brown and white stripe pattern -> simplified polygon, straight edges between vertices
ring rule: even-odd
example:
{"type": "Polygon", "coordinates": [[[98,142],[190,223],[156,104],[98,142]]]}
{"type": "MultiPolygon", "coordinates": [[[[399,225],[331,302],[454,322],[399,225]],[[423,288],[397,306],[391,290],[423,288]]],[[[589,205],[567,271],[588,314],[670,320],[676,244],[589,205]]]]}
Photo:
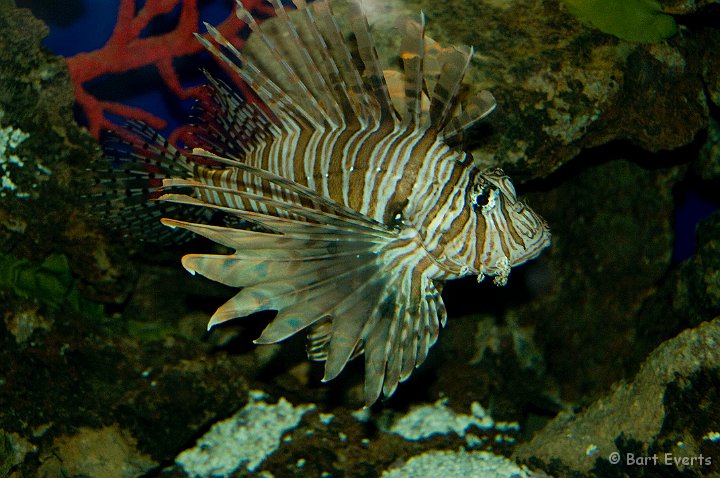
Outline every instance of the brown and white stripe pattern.
{"type": "Polygon", "coordinates": [[[244,50],[239,52],[209,25],[213,42],[198,37],[205,47],[239,74],[264,102],[264,108],[242,102],[225,84],[211,78],[213,96],[204,127],[212,151],[197,148],[193,154],[222,166],[193,166],[191,159],[182,159],[192,175],[191,179],[166,178],[164,201],[215,209],[262,226],[260,231],[164,219],[162,223],[200,234],[237,251],[230,255],[192,254],[182,259],[186,269],[242,290],[211,317],[210,326],[268,308],[279,312],[256,342],[273,343],[307,329],[310,358],[325,361],[325,380],[337,377],[349,359],[364,353],[366,366],[365,400],[370,405],[382,393],[387,397],[425,358],[447,316],[440,295],[442,281],[471,274],[495,276],[497,284],[505,284],[510,268],[534,257],[550,243],[546,223],[516,198],[511,182],[499,171],[479,172],[448,142],[495,109],[493,96],[484,91],[459,108],[457,95],[472,54],[472,48],[442,48],[424,35],[424,17],[403,23],[402,72],[383,72],[361,7],[351,2],[346,8],[355,41],[346,40],[326,0],[309,3],[295,0],[296,10],[286,11],[278,0],[271,0],[278,16],[259,25],[238,1],[238,14],[254,31],[244,50]],[[172,192],[175,187],[193,187],[193,195],[172,192]]]}

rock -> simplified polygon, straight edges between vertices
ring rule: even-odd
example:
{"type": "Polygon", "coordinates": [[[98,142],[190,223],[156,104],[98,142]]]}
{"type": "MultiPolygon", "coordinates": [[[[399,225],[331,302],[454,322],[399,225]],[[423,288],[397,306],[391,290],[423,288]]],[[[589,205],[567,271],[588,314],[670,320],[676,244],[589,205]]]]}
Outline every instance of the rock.
{"type": "Polygon", "coordinates": [[[715,181],[720,180],[720,123],[711,117],[708,127],[706,140],[702,147],[698,158],[693,164],[693,168],[700,178],[706,181],[715,181]]]}
{"type": "MultiPolygon", "coordinates": [[[[44,310],[42,317],[44,326],[39,328],[37,318],[22,334],[0,333],[0,409],[8,411],[0,415],[0,429],[24,438],[39,451],[27,456],[24,462],[17,466],[21,476],[33,476],[39,465],[37,460],[49,454],[53,442],[66,443],[82,426],[96,431],[108,424],[115,424],[120,435],[127,433],[133,437],[131,448],[159,463],[171,458],[194,437],[197,430],[218,418],[231,413],[246,402],[247,384],[242,371],[253,370],[252,360],[247,357],[206,356],[203,348],[179,336],[165,335],[161,341],[143,341],[124,332],[122,325],[108,320],[89,319],[80,315],[44,310]]],[[[8,311],[0,328],[21,323],[27,318],[22,301],[5,302],[8,311]]],[[[73,469],[81,470],[88,462],[77,462],[73,469]]],[[[86,476],[99,476],[86,469],[86,476]]]]}
{"type": "Polygon", "coordinates": [[[285,399],[281,397],[276,404],[269,404],[261,399],[254,400],[252,394],[264,396],[263,392],[251,391],[250,403],[231,417],[215,424],[204,436],[199,439],[195,447],[182,452],[174,461],[190,476],[196,478],[232,476],[237,469],[244,469],[253,473],[266,459],[280,447],[281,440],[286,433],[297,427],[304,414],[316,407],[308,404],[294,406],[285,399]]]}
{"type": "Polygon", "coordinates": [[[675,15],[684,15],[696,13],[714,4],[719,4],[718,0],[659,0],[663,11],[675,15]]]}
{"type": "Polygon", "coordinates": [[[716,28],[706,28],[700,30],[697,35],[697,44],[703,47],[702,66],[703,79],[707,90],[707,96],[714,105],[720,107],[720,31],[716,28]]]}
{"type": "Polygon", "coordinates": [[[678,176],[678,169],[662,171],[646,170],[631,162],[617,160],[581,170],[558,187],[539,196],[539,210],[553,228],[553,246],[539,259],[538,264],[550,285],[549,290],[527,305],[516,308],[513,312],[521,325],[531,324],[535,330],[534,339],[546,361],[547,370],[561,385],[561,395],[564,400],[579,401],[609,387],[612,383],[633,373],[638,365],[637,357],[630,358],[627,351],[633,349],[636,316],[646,298],[669,268],[672,248],[673,197],[671,188],[678,176]]]}
{"type": "MultiPolygon", "coordinates": [[[[138,258],[86,215],[81,198],[94,178],[85,171],[101,153],[93,140],[71,120],[72,92],[63,63],[38,46],[47,28],[7,0],[0,0],[0,125],[6,174],[18,186],[0,201],[0,258],[38,275],[53,250],[67,259],[59,277],[60,292],[74,290],[106,305],[107,314],[89,318],[68,307],[50,307],[61,294],[44,293],[45,301],[3,282],[0,345],[0,411],[0,428],[6,439],[0,469],[16,477],[58,472],[55,449],[71,475],[124,474],[127,465],[150,475],[186,476],[176,457],[209,428],[245,408],[249,388],[266,389],[273,400],[314,405],[293,429],[283,430],[280,447],[259,464],[257,471],[280,476],[377,476],[428,460],[434,472],[439,461],[501,466],[518,474],[513,463],[501,458],[541,422],[554,416],[560,403],[593,403],[571,423],[563,415],[516,454],[550,469],[556,457],[564,470],[606,470],[609,450],[711,453],[718,426],[716,356],[696,338],[717,329],[717,321],[686,332],[656,350],[631,384],[622,384],[598,401],[615,380],[629,377],[659,341],[717,315],[718,224],[703,225],[698,255],[669,274],[672,233],[673,188],[685,167],[653,168],[669,155],[645,153],[690,144],[706,124],[709,102],[719,103],[717,28],[685,26],[666,42],[645,44],[625,42],[577,21],[558,0],[432,2],[411,0],[398,8],[408,13],[426,12],[430,36],[446,44],[463,43],[477,47],[469,87],[491,90],[500,106],[469,145],[481,165],[502,165],[515,179],[534,179],[530,202],[551,223],[554,245],[538,262],[514,273],[506,289],[473,282],[467,295],[449,285],[444,292],[453,315],[428,361],[391,399],[368,412],[381,415],[360,423],[350,412],[361,403],[362,360],[352,362],[343,376],[329,384],[321,384],[322,366],[305,362],[304,342],[298,339],[271,349],[256,349],[251,342],[267,322],[268,314],[227,324],[209,340],[204,334],[207,317],[232,293],[186,275],[179,264],[177,249],[149,250],[138,258]],[[417,441],[390,432],[392,417],[404,417],[417,441]],[[89,437],[98,447],[86,458],[72,451],[89,437]],[[491,415],[514,424],[511,430],[484,427],[491,415]],[[464,435],[436,432],[451,420],[464,435]],[[626,419],[637,403],[647,405],[633,421],[626,419]],[[657,324],[646,336],[636,322],[657,324]],[[91,460],[99,457],[116,465],[110,470],[91,460]],[[561,433],[578,430],[581,445],[561,433]],[[640,159],[650,168],[617,158],[640,159]],[[710,365],[691,361],[691,352],[710,365]],[[448,406],[436,401],[448,396],[448,406]]],[[[664,1],[669,13],[699,13],[714,1],[664,1]]],[[[714,144],[709,141],[702,165],[702,178],[717,178],[714,144]]],[[[397,5],[385,2],[378,10],[380,16],[397,5]]]]}
{"type": "Polygon", "coordinates": [[[704,437],[720,427],[720,417],[717,391],[712,389],[720,379],[720,317],[687,331],[664,343],[649,355],[632,382],[617,384],[611,392],[592,403],[587,409],[577,413],[566,412],[558,416],[529,442],[521,445],[514,452],[514,458],[536,466],[541,465],[555,476],[576,476],[572,473],[597,473],[601,476],[610,476],[611,471],[616,474],[633,467],[632,458],[658,456],[657,471],[679,474],[684,468],[705,476],[710,472],[718,473],[720,469],[720,450],[704,437]],[[683,456],[696,458],[689,466],[677,466],[672,460],[673,456],[681,460],[683,456]],[[612,463],[616,456],[620,464],[612,463]]]}
{"type": "Polygon", "coordinates": [[[15,433],[7,433],[0,428],[0,477],[4,478],[9,475],[10,470],[14,467],[21,464],[28,453],[33,453],[37,452],[37,447],[33,446],[28,440],[15,433]]]}
{"type": "Polygon", "coordinates": [[[473,88],[490,90],[497,97],[498,107],[470,145],[477,164],[494,167],[500,165],[516,180],[544,177],[575,157],[580,151],[618,140],[626,140],[649,151],[669,150],[688,144],[706,125],[709,111],[702,78],[717,78],[703,73],[703,59],[712,56],[693,35],[677,35],[668,41],[647,44],[624,41],[583,24],[558,0],[543,2],[524,0],[513,2],[484,1],[478,2],[436,2],[424,0],[408,0],[398,7],[398,14],[425,12],[428,35],[444,44],[466,44],[475,46],[475,60],[468,79],[473,88]]]}
{"type": "Polygon", "coordinates": [[[42,465],[38,471],[37,478],[54,478],[60,476],[91,476],[95,478],[133,478],[143,474],[158,465],[150,457],[139,452],[136,448],[137,442],[127,431],[119,429],[116,425],[99,429],[82,428],[71,436],[58,437],[53,444],[52,453],[42,458],[42,465]]]}
{"type": "Polygon", "coordinates": [[[468,453],[464,451],[453,452],[445,451],[431,451],[412,457],[402,466],[383,472],[382,478],[432,478],[440,476],[447,478],[462,478],[470,476],[481,476],[487,478],[527,478],[534,476],[529,470],[521,468],[506,458],[486,452],[472,452],[468,453]]]}
{"type": "Polygon", "coordinates": [[[677,266],[663,280],[645,301],[635,321],[635,345],[632,353],[637,357],[642,357],[662,341],[666,340],[686,328],[693,327],[720,314],[720,213],[716,212],[699,224],[697,234],[697,252],[693,256],[677,266]]]}
{"type": "Polygon", "coordinates": [[[89,224],[82,212],[84,208],[82,195],[88,192],[92,178],[86,170],[101,154],[98,143],[73,120],[74,91],[63,59],[52,55],[39,43],[48,33],[47,26],[32,16],[29,9],[16,8],[13,1],[0,3],[0,152],[0,173],[3,177],[0,210],[0,253],[12,252],[16,257],[40,261],[54,251],[64,253],[70,260],[72,269],[80,276],[80,287],[90,298],[118,304],[126,299],[132,287],[133,272],[117,245],[111,247],[97,229],[89,224]],[[3,133],[16,136],[15,146],[3,139],[3,133]]]}
{"type": "Polygon", "coordinates": [[[413,407],[408,414],[394,421],[389,429],[390,433],[395,433],[409,440],[416,440],[426,438],[435,434],[445,434],[454,433],[464,438],[469,428],[477,428],[481,430],[489,430],[495,427],[495,423],[489,416],[478,402],[473,403],[471,415],[456,413],[446,405],[445,401],[441,400],[433,404],[413,407]]]}

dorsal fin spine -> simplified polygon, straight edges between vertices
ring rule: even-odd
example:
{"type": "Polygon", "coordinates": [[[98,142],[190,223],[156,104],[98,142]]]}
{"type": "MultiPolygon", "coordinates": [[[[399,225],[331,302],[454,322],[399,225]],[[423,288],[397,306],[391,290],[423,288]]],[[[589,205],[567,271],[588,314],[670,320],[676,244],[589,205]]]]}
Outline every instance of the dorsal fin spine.
{"type": "MultiPolygon", "coordinates": [[[[277,64],[281,66],[288,78],[291,79],[302,95],[304,100],[309,102],[309,108],[303,108],[305,113],[312,122],[315,127],[321,127],[326,120],[321,114],[318,114],[322,109],[312,94],[301,80],[297,73],[283,57],[269,36],[265,34],[260,26],[252,15],[244,6],[240,0],[236,0],[236,14],[239,19],[248,25],[253,33],[259,37],[268,48],[277,64]]],[[[243,62],[250,62],[246,57],[243,62]]]]}
{"type": "Polygon", "coordinates": [[[336,61],[329,53],[330,49],[319,29],[315,17],[312,12],[307,6],[304,0],[293,0],[298,11],[302,12],[302,17],[310,35],[309,41],[314,42],[313,48],[320,57],[321,63],[317,65],[318,71],[329,93],[334,97],[339,110],[339,120],[344,126],[349,122],[355,122],[359,119],[360,113],[348,95],[347,86],[343,80],[336,61]],[[322,68],[324,74],[327,78],[327,82],[318,69],[322,68]]]}
{"type": "Polygon", "coordinates": [[[377,120],[380,122],[391,121],[397,123],[399,120],[391,102],[386,82],[380,64],[378,55],[362,5],[351,2],[350,7],[352,14],[351,25],[357,41],[358,52],[365,68],[363,75],[372,93],[373,98],[377,104],[378,112],[377,120]]]}
{"type": "Polygon", "coordinates": [[[327,0],[316,0],[312,5],[314,12],[315,23],[321,35],[328,39],[327,44],[330,50],[337,52],[333,56],[339,75],[343,82],[343,86],[362,128],[367,127],[373,116],[371,101],[364,87],[362,78],[355,66],[349,49],[344,39],[337,21],[327,0]]]}
{"type": "Polygon", "coordinates": [[[412,31],[416,26],[411,23],[406,21],[405,30],[405,34],[401,54],[401,58],[403,62],[405,77],[405,114],[403,120],[410,128],[420,128],[420,122],[421,98],[422,93],[423,73],[425,23],[424,13],[421,12],[419,25],[420,31],[416,32],[412,31]]]}
{"type": "Polygon", "coordinates": [[[469,66],[474,50],[472,47],[467,47],[463,46],[454,48],[456,55],[462,55],[461,64],[453,64],[457,61],[448,54],[448,59],[443,65],[441,73],[433,92],[430,110],[431,125],[432,129],[438,133],[445,127],[456,104],[457,96],[460,86],[469,66]],[[451,70],[453,66],[459,67],[451,70]]]}
{"type": "MultiPolygon", "coordinates": [[[[308,92],[327,115],[325,119],[330,123],[330,127],[334,129],[338,128],[343,121],[341,112],[336,104],[334,96],[314,61],[305,43],[300,37],[296,26],[279,0],[270,0],[276,13],[277,18],[283,21],[285,27],[290,34],[293,42],[301,56],[301,60],[308,72],[308,80],[310,89],[304,88],[308,92]]],[[[305,86],[301,80],[300,83],[305,86]]]]}
{"type": "Polygon", "coordinates": [[[284,123],[291,119],[302,122],[307,121],[314,127],[319,128],[323,125],[317,122],[316,118],[310,114],[298,104],[284,91],[268,78],[233,45],[225,39],[221,33],[210,24],[205,23],[206,28],[215,42],[229,51],[238,60],[244,64],[240,67],[215,45],[201,36],[196,34],[196,38],[208,51],[219,59],[244,80],[255,92],[276,117],[284,116],[284,123]]]}

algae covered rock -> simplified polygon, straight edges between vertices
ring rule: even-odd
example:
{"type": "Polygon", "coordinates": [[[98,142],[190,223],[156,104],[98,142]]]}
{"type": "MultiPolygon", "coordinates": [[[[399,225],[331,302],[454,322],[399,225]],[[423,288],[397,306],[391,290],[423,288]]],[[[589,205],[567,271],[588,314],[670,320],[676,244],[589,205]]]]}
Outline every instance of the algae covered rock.
{"type": "MultiPolygon", "coordinates": [[[[100,153],[97,145],[72,119],[73,94],[63,62],[38,46],[47,28],[7,0],[0,0],[0,141],[7,187],[0,203],[0,253],[3,308],[0,318],[0,418],[0,474],[35,475],[166,476],[213,475],[208,455],[229,475],[320,476],[410,476],[442,470],[506,471],[508,476],[534,475],[505,457],[525,439],[513,457],[559,477],[575,472],[614,477],[629,469],[612,468],[608,453],[704,454],[717,463],[718,395],[717,333],[720,295],[718,220],[712,217],[701,226],[698,253],[683,265],[671,265],[673,190],[702,142],[706,142],[694,167],[705,181],[717,180],[717,118],[711,122],[707,137],[699,136],[720,101],[720,35],[713,25],[681,26],[676,34],[661,27],[648,42],[637,43],[577,19],[563,1],[385,2],[379,12],[426,13],[430,36],[443,43],[475,45],[470,89],[488,89],[497,96],[499,108],[466,144],[481,165],[504,167],[515,178],[530,180],[530,201],[550,223],[554,245],[538,262],[514,274],[506,289],[468,281],[468,294],[445,288],[452,315],[434,354],[394,398],[365,413],[372,418],[358,421],[361,363],[352,363],[356,373],[331,384],[321,384],[322,368],[306,363],[303,341],[258,350],[249,345],[266,317],[229,324],[208,338],[203,323],[230,292],[186,277],[173,250],[126,260],[127,250],[82,213],[82,196],[92,178],[84,171],[100,153]],[[260,432],[275,432],[250,456],[239,453],[260,432]],[[563,408],[582,410],[559,416],[533,440],[529,435],[563,408]],[[104,302],[108,314],[85,316],[81,311],[94,302],[104,302]],[[264,406],[247,397],[251,387],[268,391],[264,406]],[[652,154],[690,144],[679,152],[652,154]]],[[[669,15],[700,14],[716,1],[664,0],[644,11],[667,23],[669,15]]],[[[717,472],[700,464],[689,472],[717,472]]]]}
{"type": "Polygon", "coordinates": [[[720,3],[718,0],[659,0],[659,2],[662,6],[662,10],[667,13],[677,15],[690,14],[699,12],[720,3]]]}
{"type": "Polygon", "coordinates": [[[536,300],[517,309],[516,313],[521,324],[534,324],[536,340],[546,361],[549,372],[558,377],[565,399],[578,400],[606,388],[635,369],[629,351],[633,349],[636,316],[648,295],[667,272],[671,261],[673,207],[672,184],[678,180],[679,171],[675,169],[657,171],[644,168],[632,162],[618,159],[582,170],[557,188],[543,193],[544,215],[553,225],[553,248],[539,262],[546,266],[553,287],[536,300]]]}
{"type": "Polygon", "coordinates": [[[39,44],[48,33],[47,26],[35,18],[28,9],[16,8],[13,2],[0,3],[0,174],[2,181],[0,192],[0,252],[11,253],[17,260],[28,259],[39,263],[53,252],[63,253],[68,259],[73,272],[79,276],[79,287],[92,299],[118,303],[126,299],[132,283],[132,270],[97,229],[89,225],[85,216],[82,195],[86,193],[92,179],[85,170],[101,155],[99,145],[87,132],[76,124],[73,117],[74,91],[63,59],[54,56],[39,44]]]}
{"type": "Polygon", "coordinates": [[[450,478],[462,478],[470,476],[481,476],[489,478],[528,478],[535,475],[528,470],[522,468],[506,458],[486,452],[473,452],[431,451],[410,458],[404,465],[384,472],[381,478],[433,478],[439,476],[450,478]]]}
{"type": "Polygon", "coordinates": [[[150,457],[136,450],[137,442],[127,431],[119,429],[116,425],[99,429],[81,428],[74,435],[55,438],[51,454],[42,458],[43,462],[37,474],[38,478],[53,478],[59,476],[91,476],[95,478],[132,478],[146,473],[157,465],[150,457]]]}
{"type": "MultiPolygon", "coordinates": [[[[443,43],[474,45],[475,53],[470,80],[472,88],[489,90],[497,97],[498,108],[469,145],[478,164],[494,167],[500,165],[515,179],[544,177],[576,156],[581,150],[625,139],[649,151],[670,150],[690,143],[707,124],[708,108],[703,79],[717,77],[703,73],[703,56],[712,55],[693,35],[676,35],[665,41],[642,43],[625,40],[603,32],[577,18],[561,0],[538,2],[527,0],[504,2],[488,0],[476,2],[436,2],[412,0],[401,4],[400,13],[416,12],[422,9],[428,18],[428,35],[443,43]]],[[[649,1],[626,2],[649,11],[649,1]]],[[[599,2],[577,2],[585,5],[599,2]]]]}
{"type": "Polygon", "coordinates": [[[645,301],[636,321],[634,354],[641,356],[648,352],[659,342],[667,339],[686,328],[695,326],[720,314],[720,213],[715,213],[700,223],[697,229],[697,252],[691,257],[678,265],[658,284],[657,288],[645,301]]]}
{"type": "Polygon", "coordinates": [[[86,216],[83,197],[93,180],[87,168],[102,155],[99,144],[73,119],[74,93],[64,61],[40,46],[49,29],[26,9],[16,7],[13,1],[1,0],[0,5],[0,235],[0,447],[0,476],[136,476],[170,458],[202,427],[219,414],[228,414],[244,404],[247,386],[239,370],[250,369],[245,358],[205,357],[199,335],[190,343],[181,337],[164,336],[162,341],[144,341],[127,333],[127,326],[118,316],[113,319],[96,307],[98,302],[117,306],[127,300],[133,286],[136,265],[128,259],[127,245],[111,239],[86,216]]]}
{"type": "Polygon", "coordinates": [[[687,331],[664,343],[651,353],[632,381],[616,385],[611,392],[597,400],[581,413],[562,413],[529,442],[521,445],[514,453],[514,457],[526,462],[541,463],[556,476],[574,476],[578,473],[594,473],[598,476],[611,476],[641,465],[650,467],[647,473],[653,471],[678,476],[685,471],[691,472],[690,476],[707,476],[720,470],[720,450],[708,438],[720,425],[720,417],[711,402],[717,404],[717,394],[711,391],[720,378],[720,317],[687,331]],[[634,460],[649,456],[648,463],[639,463],[634,460]]]}
{"type": "Polygon", "coordinates": [[[720,180],[720,123],[711,117],[708,127],[706,140],[700,151],[699,157],[693,165],[694,169],[701,178],[706,181],[716,181],[720,180]]]}

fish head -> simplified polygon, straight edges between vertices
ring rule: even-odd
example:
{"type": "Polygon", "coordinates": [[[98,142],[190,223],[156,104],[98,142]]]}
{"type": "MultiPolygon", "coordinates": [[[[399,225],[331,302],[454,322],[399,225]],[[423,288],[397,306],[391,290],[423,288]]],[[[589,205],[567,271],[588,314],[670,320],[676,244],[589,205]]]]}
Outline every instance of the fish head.
{"type": "Polygon", "coordinates": [[[495,284],[504,285],[511,268],[537,257],[543,249],[550,245],[550,232],[547,223],[523,201],[518,198],[513,184],[500,168],[480,172],[472,179],[467,191],[467,202],[476,218],[477,252],[473,269],[479,274],[479,281],[485,275],[495,276],[495,284]]]}

